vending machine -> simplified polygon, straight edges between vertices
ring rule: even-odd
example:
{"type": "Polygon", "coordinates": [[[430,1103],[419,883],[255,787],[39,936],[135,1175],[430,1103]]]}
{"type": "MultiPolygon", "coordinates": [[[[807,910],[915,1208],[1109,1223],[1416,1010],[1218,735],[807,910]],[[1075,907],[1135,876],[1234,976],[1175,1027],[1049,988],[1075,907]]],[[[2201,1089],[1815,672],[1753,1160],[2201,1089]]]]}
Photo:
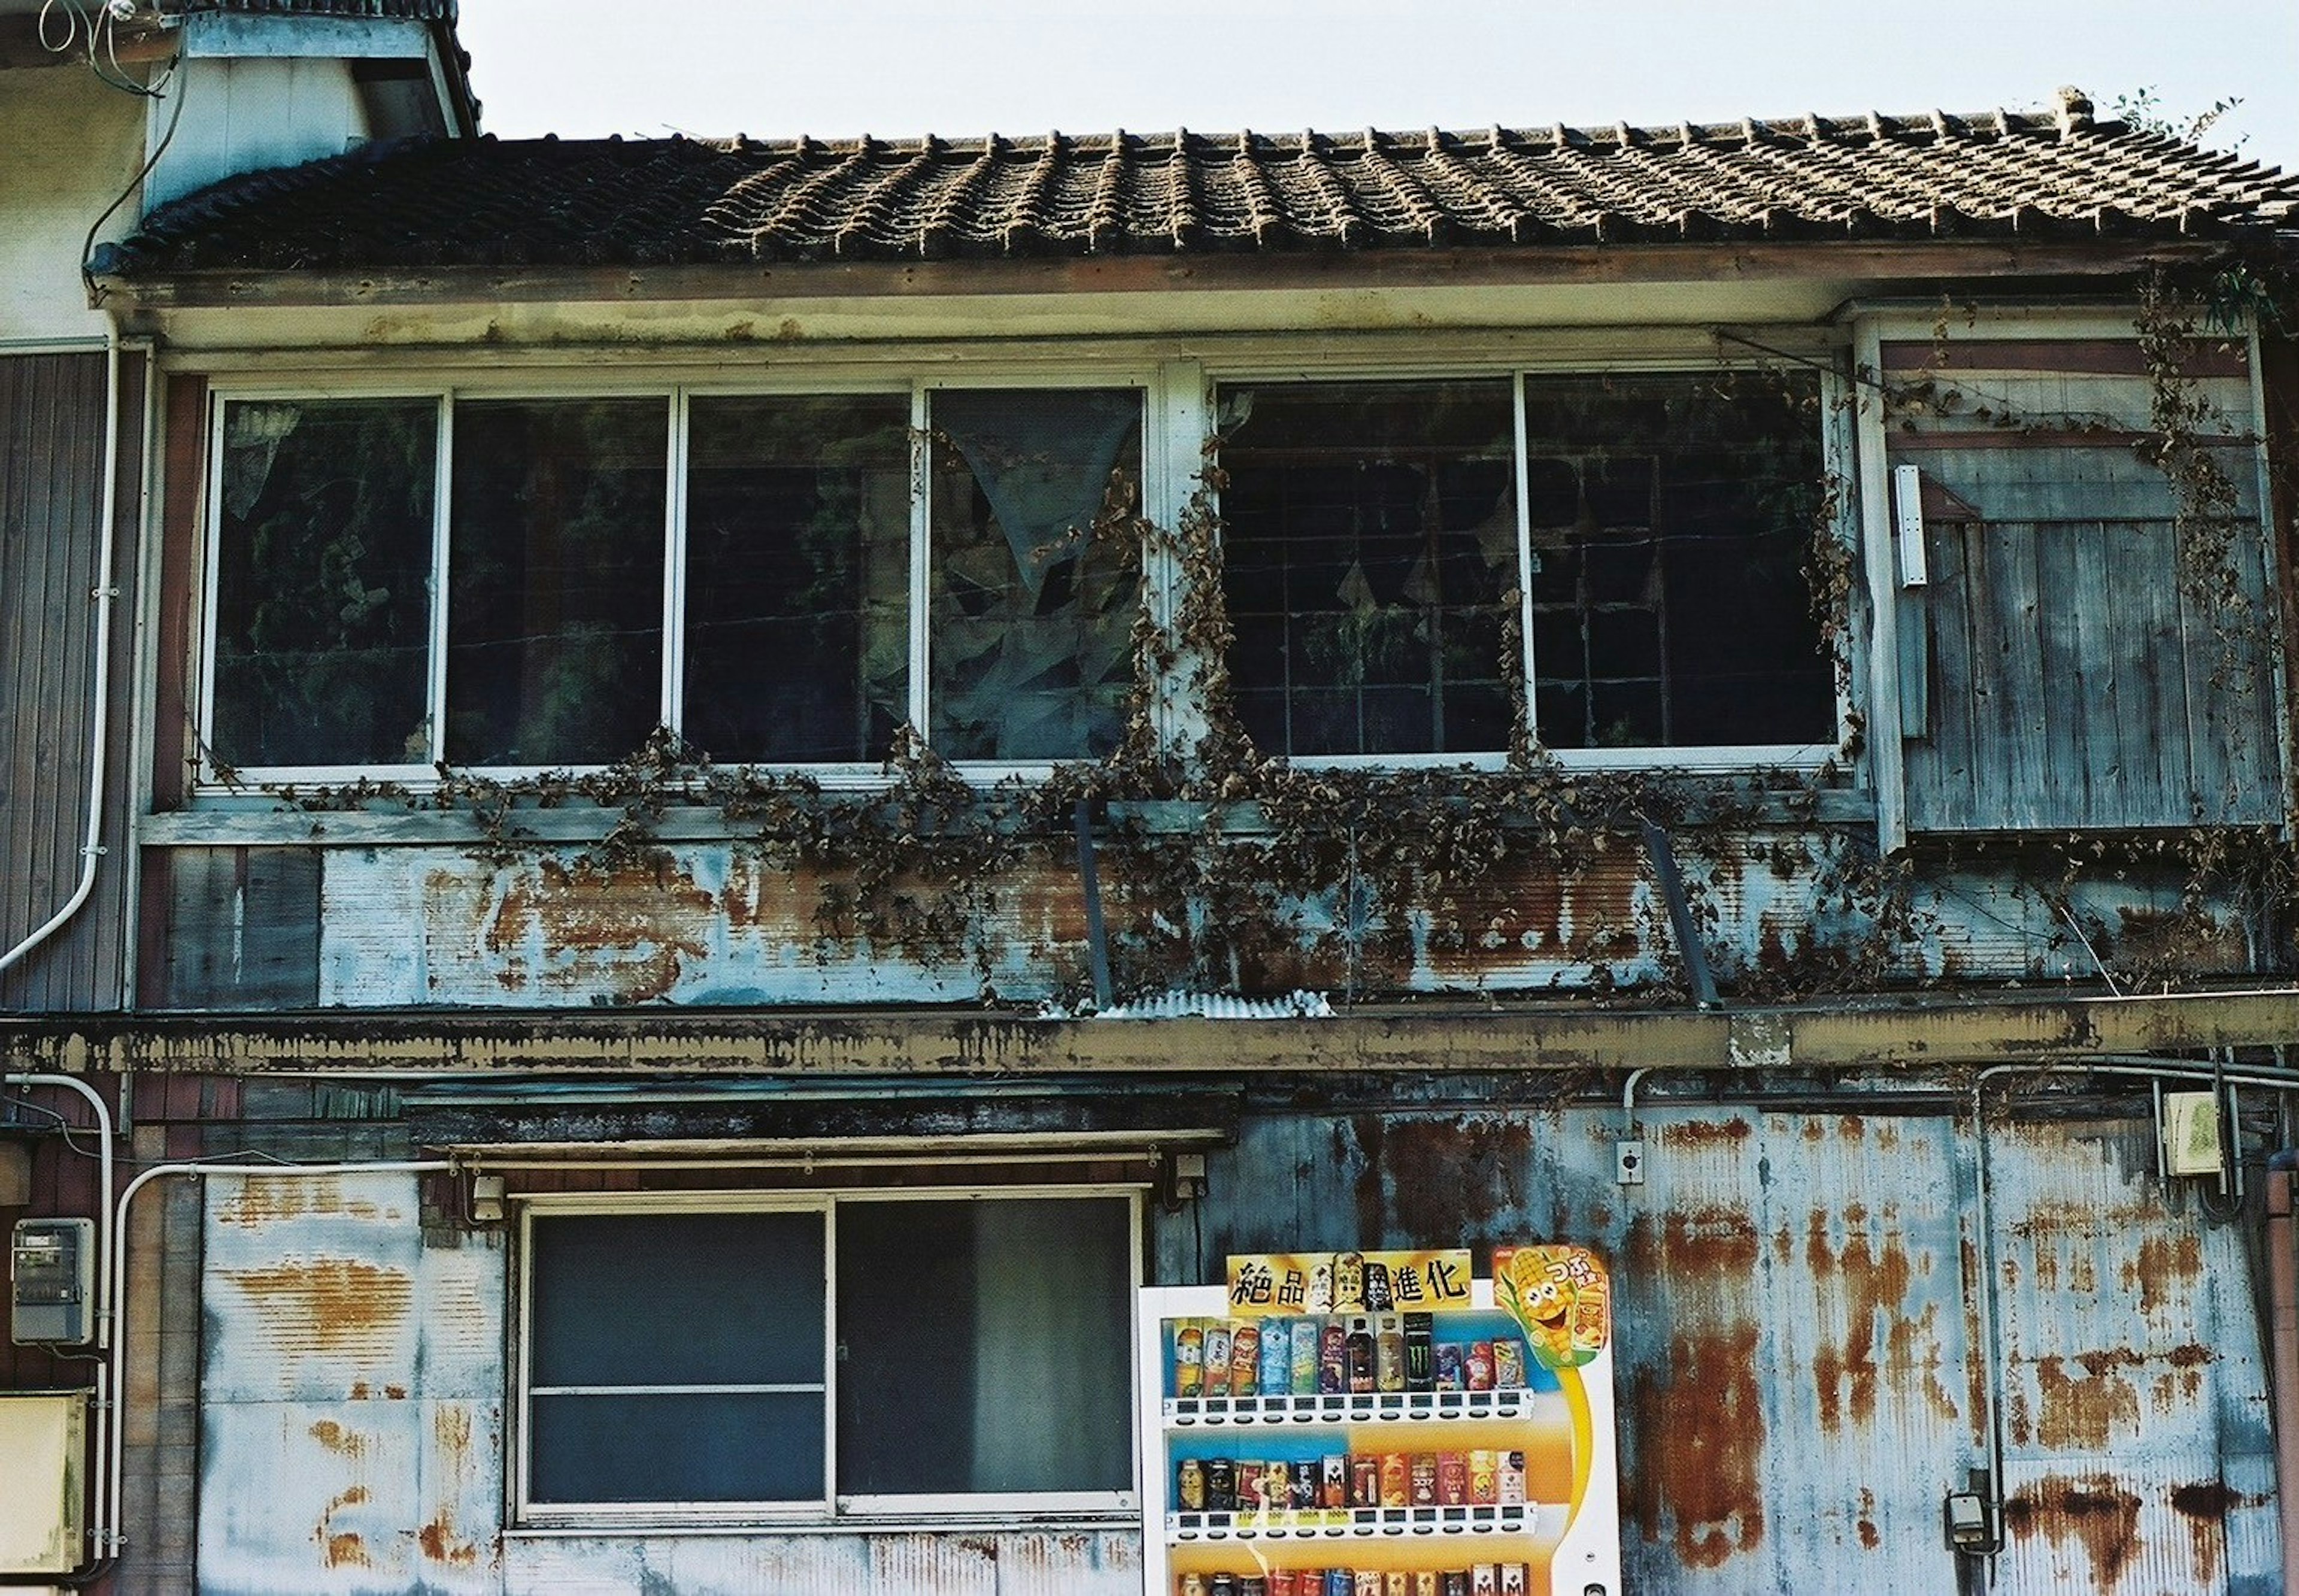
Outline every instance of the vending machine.
{"type": "Polygon", "coordinates": [[[1608,1276],[1600,1260],[1582,1247],[1531,1245],[1496,1250],[1492,1277],[1473,1277],[1468,1251],[1232,1256],[1226,1285],[1144,1289],[1139,1334],[1145,1596],[1621,1596],[1620,1547],[1608,1276]]]}

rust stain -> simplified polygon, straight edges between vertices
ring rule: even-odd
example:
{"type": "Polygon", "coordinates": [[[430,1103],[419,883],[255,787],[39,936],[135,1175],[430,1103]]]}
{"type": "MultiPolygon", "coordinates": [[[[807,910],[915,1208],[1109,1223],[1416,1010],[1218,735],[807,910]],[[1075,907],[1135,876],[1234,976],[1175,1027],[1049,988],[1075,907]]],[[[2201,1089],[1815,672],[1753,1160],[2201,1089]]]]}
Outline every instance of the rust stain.
{"type": "Polygon", "coordinates": [[[1859,1541],[1863,1550],[1872,1551],[1880,1547],[1881,1539],[1879,1528],[1874,1520],[1876,1500],[1872,1490],[1863,1487],[1859,1493],[1859,1507],[1856,1526],[1859,1541]]]}
{"type": "Polygon", "coordinates": [[[1757,1475],[1766,1435],[1756,1359],[1757,1327],[1747,1324],[1720,1334],[1672,1337],[1664,1370],[1640,1371],[1634,1384],[1633,1403],[1642,1456],[1633,1488],[1639,1525],[1647,1542],[1658,1542],[1667,1522],[1677,1557],[1689,1568],[1713,1569],[1761,1544],[1765,1529],[1764,1506],[1757,1475]]]}
{"type": "Polygon", "coordinates": [[[1672,1124],[1662,1127],[1658,1139],[1663,1146],[1685,1150],[1729,1148],[1745,1145],[1753,1133],[1753,1126],[1745,1119],[1736,1118],[1717,1121],[1692,1121],[1672,1124]]]}
{"type": "Polygon", "coordinates": [[[369,1220],[383,1217],[381,1208],[365,1198],[344,1201],[341,1178],[324,1176],[308,1179],[270,1180],[255,1177],[240,1180],[236,1190],[228,1190],[213,1211],[217,1223],[242,1229],[282,1223],[311,1216],[342,1216],[369,1220]]]}
{"type": "MultiPolygon", "coordinates": [[[[322,1511],[312,1537],[320,1549],[328,1567],[373,1567],[373,1564],[361,1536],[355,1532],[337,1531],[333,1526],[333,1517],[342,1509],[366,1503],[369,1493],[364,1486],[353,1485],[332,1497],[322,1511]]],[[[315,1435],[321,1426],[314,1426],[315,1435]]]]}
{"type": "Polygon", "coordinates": [[[369,1439],[364,1435],[345,1429],[336,1421],[324,1419],[313,1423],[309,1433],[322,1447],[339,1455],[353,1459],[362,1458],[368,1450],[369,1439]]]}
{"type": "MultiPolygon", "coordinates": [[[[1613,963],[1639,957],[1645,946],[1637,900],[1642,885],[1640,860],[1625,855],[1600,860],[1568,872],[1538,858],[1502,863],[1472,890],[1450,894],[1443,906],[1448,918],[1477,929],[1455,945],[1430,945],[1425,952],[1427,974],[1444,983],[1473,982],[1533,962],[1613,963]]],[[[1407,934],[1415,905],[1383,905],[1381,912],[1384,934],[1367,942],[1384,942],[1402,965],[1412,962],[1407,934]]]]}
{"type": "Polygon", "coordinates": [[[411,1306],[411,1284],[403,1273],[349,1259],[317,1259],[225,1272],[225,1276],[246,1292],[266,1323],[276,1348],[334,1352],[372,1351],[388,1339],[405,1320],[411,1306]]]}
{"type": "Polygon", "coordinates": [[[350,1401],[365,1401],[369,1399],[372,1391],[368,1381],[362,1379],[353,1383],[349,1392],[350,1401]]]}
{"type": "Polygon", "coordinates": [[[2096,1588],[2112,1588],[2138,1548],[2139,1499],[2111,1476],[2091,1476],[2078,1480],[2049,1475],[2005,1503],[2005,1525],[2015,1538],[2026,1542],[2040,1533],[2057,1549],[2073,1541],[2082,1547],[2092,1567],[2096,1588]]]}
{"type": "Polygon", "coordinates": [[[1759,1259],[1760,1239],[1754,1221],[1744,1209],[1729,1205],[1712,1204],[1669,1212],[1657,1219],[1641,1213],[1631,1222],[1624,1251],[1632,1268],[1646,1276],[1665,1276],[1679,1284],[1733,1282],[1733,1276],[1752,1276],[1759,1259]]]}
{"type": "Polygon", "coordinates": [[[484,950],[502,960],[496,978],[509,991],[527,991],[539,985],[610,990],[618,1002],[647,1002],[667,995],[692,961],[704,958],[721,908],[718,898],[700,886],[690,873],[664,861],[604,868],[584,860],[573,865],[545,857],[532,867],[506,870],[507,884],[480,933],[484,950]],[[539,939],[545,966],[538,969],[531,950],[539,939]]]}
{"type": "Polygon", "coordinates": [[[2191,1285],[2201,1277],[2203,1264],[2200,1239],[2193,1234],[2170,1236],[2151,1234],[2140,1241],[2136,1258],[2123,1266],[2120,1276],[2126,1293],[2137,1295],[2142,1313],[2152,1318],[2160,1316],[2171,1307],[2175,1299],[2184,1303],[2190,1294],[2179,1288],[2191,1285]]]}
{"type": "Polygon", "coordinates": [[[2086,1353],[2077,1359],[2085,1371],[2081,1378],[2070,1374],[2062,1357],[2039,1357],[2034,1365],[2038,1407],[2036,1421],[2036,1441],[2039,1446],[2054,1451],[2097,1452],[2109,1450],[2110,1439],[2119,1426],[2136,1434],[2139,1418],[2138,1392],[2121,1371],[2140,1361],[2136,1352],[2086,1353]]]}
{"type": "Polygon", "coordinates": [[[471,1567],[477,1561],[478,1550],[475,1542],[456,1539],[452,1516],[443,1514],[441,1517],[426,1524],[418,1533],[418,1542],[424,1555],[429,1561],[454,1567],[471,1567]]]}
{"type": "Polygon", "coordinates": [[[2169,1493],[2171,1507],[2188,1519],[2194,1573],[2200,1587],[2216,1584],[2226,1547],[2225,1518],[2233,1509],[2257,1505],[2262,1499],[2251,1498],[2230,1489],[2222,1480],[2212,1480],[2177,1486],[2169,1493]]]}
{"type": "Polygon", "coordinates": [[[1521,1195],[1519,1172],[1531,1165],[1532,1147],[1531,1127],[1522,1121],[1481,1118],[1443,1120],[1393,1119],[1384,1126],[1382,1163],[1388,1178],[1393,1223],[1403,1240],[1413,1244],[1476,1244],[1491,1240],[1490,1225],[1498,1214],[1515,1211],[1521,1195]]]}
{"type": "Polygon", "coordinates": [[[1834,1274],[1839,1278],[1846,1304],[1846,1337],[1840,1348],[1822,1337],[1815,1353],[1814,1376],[1822,1426],[1835,1430],[1847,1416],[1857,1426],[1872,1423],[1884,1373],[1891,1373],[1896,1389],[1919,1367],[1937,1368],[1937,1349],[1929,1360],[1919,1355],[1918,1335],[1930,1335],[1937,1320],[1935,1308],[1913,1318],[1905,1311],[1913,1270],[1899,1234],[1888,1230],[1874,1243],[1864,1227],[1868,1216],[1864,1205],[1850,1204],[1844,1210],[1845,1222],[1853,1228],[1840,1253],[1832,1252],[1828,1239],[1830,1215],[1815,1209],[1807,1219],[1806,1262],[1816,1282],[1834,1274]]]}
{"type": "Polygon", "coordinates": [[[401,1384],[392,1384],[385,1386],[385,1396],[390,1400],[405,1400],[409,1394],[408,1387],[401,1384]]]}

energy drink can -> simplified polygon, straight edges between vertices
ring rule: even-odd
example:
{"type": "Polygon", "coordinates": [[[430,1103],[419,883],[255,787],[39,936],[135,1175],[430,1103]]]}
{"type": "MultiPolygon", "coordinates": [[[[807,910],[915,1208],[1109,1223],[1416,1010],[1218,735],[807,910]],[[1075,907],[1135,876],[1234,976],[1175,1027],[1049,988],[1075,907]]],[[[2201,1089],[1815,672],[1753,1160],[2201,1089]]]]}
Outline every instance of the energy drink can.
{"type": "Polygon", "coordinates": [[[1394,1314],[1384,1314],[1375,1318],[1375,1388],[1382,1392],[1396,1392],[1407,1390],[1405,1333],[1400,1318],[1394,1314]]]}
{"type": "MultiPolygon", "coordinates": [[[[1463,1349],[1457,1343],[1436,1343],[1433,1350],[1435,1376],[1434,1389],[1438,1391],[1457,1392],[1464,1389],[1463,1349]]],[[[1209,1372],[1208,1378],[1210,1387],[1211,1376],[1209,1372]]]]}
{"type": "Polygon", "coordinates": [[[1411,1505],[1411,1459],[1404,1453],[1388,1453],[1380,1458],[1380,1505],[1384,1508],[1403,1508],[1411,1505]]]}
{"type": "Polygon", "coordinates": [[[1202,1357],[1202,1383],[1205,1394],[1211,1396],[1226,1396],[1229,1392],[1232,1343],[1231,1327],[1225,1320],[1210,1320],[1203,1327],[1202,1357]]]}
{"type": "Polygon", "coordinates": [[[1429,1392],[1435,1389],[1435,1371],[1433,1359],[1433,1317],[1425,1313],[1408,1313],[1403,1316],[1406,1360],[1406,1389],[1412,1392],[1429,1392]]]}
{"type": "Polygon", "coordinates": [[[1437,1491],[1438,1459],[1436,1454],[1422,1453],[1411,1455],[1409,1466],[1409,1505],[1417,1508],[1437,1505],[1437,1491]]]}
{"type": "Polygon", "coordinates": [[[1366,1454],[1352,1454],[1349,1459],[1349,1505],[1357,1508],[1378,1508],[1382,1502],[1382,1459],[1377,1456],[1366,1454]]]}
{"type": "Polygon", "coordinates": [[[1204,1460],[1206,1510],[1215,1512],[1234,1512],[1238,1506],[1236,1466],[1232,1459],[1216,1456],[1204,1460]]]}
{"type": "Polygon", "coordinates": [[[1191,1512],[1205,1511],[1208,1506],[1207,1472],[1199,1459],[1185,1457],[1177,1464],[1176,1499],[1180,1510],[1191,1512]]]}
{"type": "Polygon", "coordinates": [[[1194,1319],[1177,1322],[1174,1332],[1174,1393],[1177,1398],[1196,1398],[1203,1393],[1204,1326],[1194,1319]]]}
{"type": "Polygon", "coordinates": [[[1479,1449],[1467,1452],[1468,1501],[1473,1505],[1489,1506],[1498,1502],[1498,1454],[1495,1451],[1479,1449]]]}
{"type": "Polygon", "coordinates": [[[1229,1392],[1232,1396],[1248,1398],[1257,1395],[1260,1363],[1261,1331],[1257,1322],[1242,1319],[1232,1327],[1229,1392]]]}
{"type": "Polygon", "coordinates": [[[1258,1381],[1260,1394],[1266,1396],[1290,1393],[1291,1378],[1291,1342],[1293,1321],[1281,1318],[1264,1321],[1260,1332],[1260,1365],[1258,1381]]]}
{"type": "Polygon", "coordinates": [[[1350,1505],[1350,1479],[1351,1459],[1347,1454],[1328,1454],[1320,1458],[1317,1505],[1326,1509],[1342,1509],[1350,1505]]]}
{"type": "Polygon", "coordinates": [[[1317,1391],[1322,1394],[1340,1394],[1349,1390],[1347,1331],[1343,1322],[1337,1318],[1321,1319],[1317,1391]]]}
{"type": "Polygon", "coordinates": [[[1527,1499],[1526,1458],[1522,1451],[1508,1451],[1499,1453],[1497,1485],[1497,1500],[1501,1506],[1523,1506],[1527,1499]]]}
{"type": "Polygon", "coordinates": [[[1513,1337],[1497,1339],[1493,1344],[1494,1389],[1501,1391],[1515,1391],[1523,1389],[1525,1384],[1525,1352],[1523,1343],[1513,1337]]]}
{"type": "Polygon", "coordinates": [[[1318,1372],[1324,1321],[1312,1316],[1292,1320],[1290,1342],[1290,1364],[1287,1388],[1295,1395],[1315,1395],[1319,1388],[1318,1372]]]}
{"type": "Polygon", "coordinates": [[[1465,1456],[1458,1452],[1447,1452],[1438,1456],[1436,1462],[1436,1492],[1438,1504],[1445,1506],[1460,1506],[1467,1504],[1469,1498],[1468,1468],[1465,1456]]]}
{"type": "Polygon", "coordinates": [[[1494,1368],[1493,1343],[1489,1341],[1477,1341],[1470,1345],[1464,1365],[1465,1388],[1473,1392],[1493,1390],[1494,1368]]]}

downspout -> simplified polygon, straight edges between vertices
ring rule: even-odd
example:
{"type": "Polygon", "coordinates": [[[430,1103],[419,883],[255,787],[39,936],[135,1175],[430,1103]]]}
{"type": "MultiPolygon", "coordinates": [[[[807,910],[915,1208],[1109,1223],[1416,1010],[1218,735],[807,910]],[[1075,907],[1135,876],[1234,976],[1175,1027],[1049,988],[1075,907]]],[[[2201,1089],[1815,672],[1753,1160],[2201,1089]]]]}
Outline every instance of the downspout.
{"type": "MultiPolygon", "coordinates": [[[[0,974],[6,971],[68,923],[87,902],[95,885],[102,843],[109,733],[111,675],[110,658],[113,611],[119,590],[112,580],[117,508],[117,478],[120,438],[120,411],[121,345],[118,321],[106,312],[106,409],[101,487],[99,552],[91,596],[95,603],[87,812],[79,881],[69,899],[51,918],[0,956],[0,974]]],[[[150,357],[147,353],[145,381],[151,381],[150,357]]]]}
{"type": "Polygon", "coordinates": [[[2295,1170],[2299,1170],[2299,1152],[2286,1149],[2270,1155],[2266,1186],[2266,1240],[2272,1368],[2271,1400],[2277,1459],[2278,1499],[2283,1575],[2283,1590],[2299,1592],[2299,1229],[2295,1229],[2293,1183],[2295,1170]]]}

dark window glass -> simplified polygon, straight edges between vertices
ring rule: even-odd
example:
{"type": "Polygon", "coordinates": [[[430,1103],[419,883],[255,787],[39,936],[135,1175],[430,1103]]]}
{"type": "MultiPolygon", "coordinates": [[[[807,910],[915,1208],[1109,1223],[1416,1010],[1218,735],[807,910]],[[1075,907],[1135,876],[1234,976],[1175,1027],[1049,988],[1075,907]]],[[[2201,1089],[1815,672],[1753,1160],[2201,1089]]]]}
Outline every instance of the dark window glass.
{"type": "Polygon", "coordinates": [[[1130,1208],[1122,1199],[851,1202],[838,1208],[839,1492],[850,1494],[1115,1492],[1131,1488],[1130,1208]]]}
{"type": "Polygon", "coordinates": [[[1830,744],[1836,737],[1833,669],[1823,653],[1803,569],[1823,482],[1816,378],[1714,374],[1527,378],[1529,505],[1532,525],[1536,726],[1541,743],[1555,748],[1830,744]]]}
{"type": "Polygon", "coordinates": [[[447,759],[461,765],[605,764],[633,752],[660,719],[667,432],[667,406],[661,399],[459,403],[454,413],[447,680],[447,759]]]}
{"type": "Polygon", "coordinates": [[[906,711],[907,595],[909,558],[909,400],[901,395],[847,397],[696,398],[690,406],[684,735],[718,761],[765,763],[880,761],[906,711]]]}
{"type": "Polygon", "coordinates": [[[1100,757],[1118,745],[1132,675],[1132,630],[1137,605],[1138,561],[1093,532],[1106,504],[1133,506],[1141,463],[1141,397],[1138,390],[946,391],[933,395],[930,741],[942,756],[961,760],[1044,760],[1100,757]]]}
{"type": "Polygon", "coordinates": [[[1222,395],[1223,538],[1225,597],[1238,638],[1229,663],[1245,728],[1265,752],[1295,755],[1498,751],[1509,744],[1507,695],[1500,673],[1500,603],[1516,586],[1513,401],[1507,381],[1274,385],[1229,390],[1222,395]]]}
{"type": "Polygon", "coordinates": [[[532,1225],[530,1495],[537,1502],[811,1500],[824,1496],[824,1218],[809,1212],[539,1217],[532,1225]]]}
{"type": "Polygon", "coordinates": [[[212,744],[221,761],[245,767],[428,763],[427,713],[438,405],[431,400],[232,403],[225,411],[219,532],[212,744]]]}

